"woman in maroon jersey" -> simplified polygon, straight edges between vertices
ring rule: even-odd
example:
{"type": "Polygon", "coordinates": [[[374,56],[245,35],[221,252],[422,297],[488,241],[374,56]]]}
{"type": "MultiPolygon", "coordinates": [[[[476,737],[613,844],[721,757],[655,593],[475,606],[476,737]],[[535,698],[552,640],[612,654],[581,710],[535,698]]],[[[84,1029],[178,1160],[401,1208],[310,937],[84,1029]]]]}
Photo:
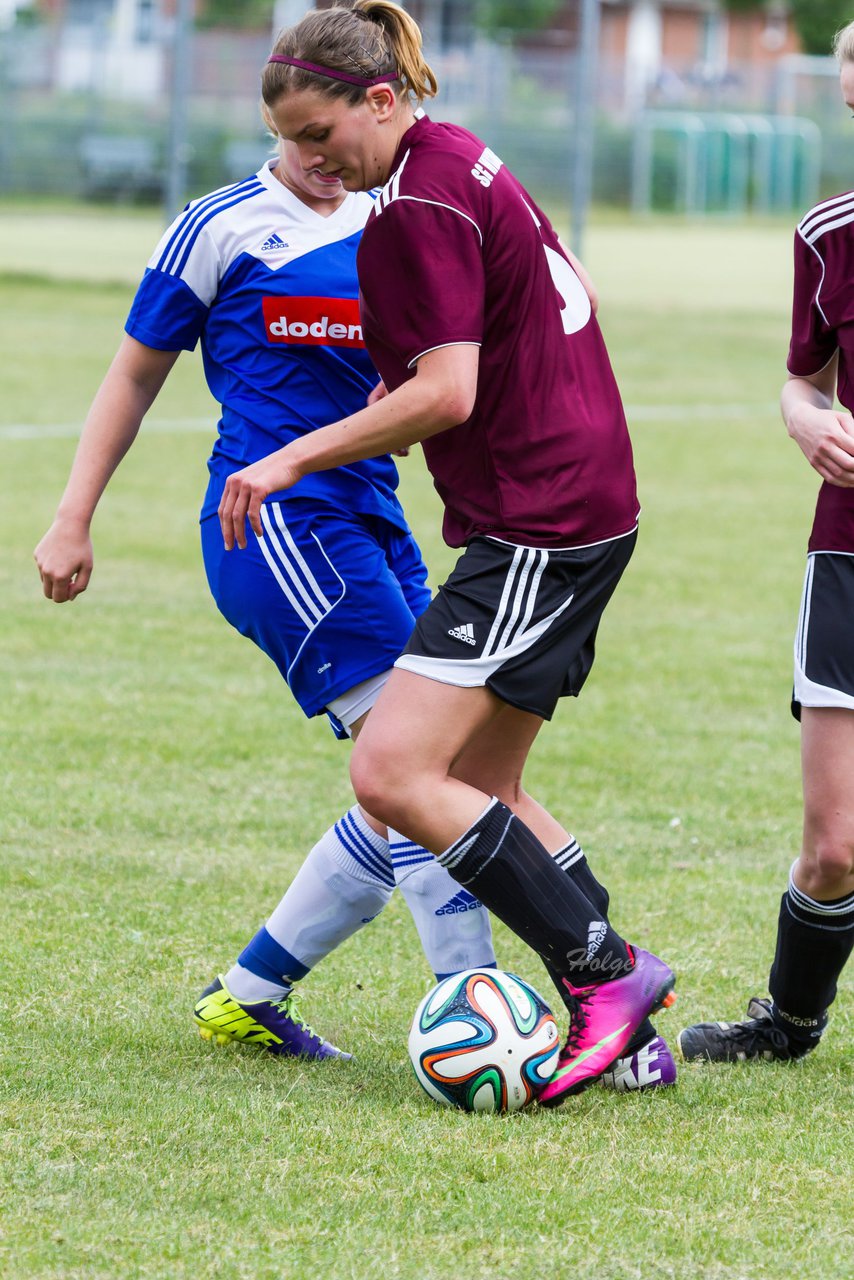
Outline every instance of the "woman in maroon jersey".
{"type": "MultiPolygon", "coordinates": [[[[781,406],[788,431],[822,480],[812,530],[796,641],[793,714],[800,720],[804,801],[803,843],[781,900],[775,956],[769,980],[770,999],[752,998],[746,1021],[699,1023],[679,1033],[684,1058],[734,1062],[748,1058],[799,1059],[816,1046],[825,1028],[839,978],[854,945],[854,416],[854,190],[816,205],[802,220],[796,231],[792,336],[781,406]],[[844,409],[833,408],[836,394],[844,409]]],[[[840,30],[834,42],[843,101],[854,112],[854,22],[840,30]]]]}
{"type": "Polygon", "coordinates": [[[246,545],[246,519],[259,535],[262,498],[316,471],[419,442],[445,507],[444,539],[464,552],[414,632],[354,751],[351,776],[361,804],[432,851],[453,875],[539,953],[571,1011],[570,1033],[556,1072],[540,1099],[554,1105],[607,1072],[646,1071],[649,1084],[673,1081],[672,1057],[647,1016],[672,999],[673,973],[658,957],[629,947],[607,920],[608,897],[564,827],[521,789],[522,770],[537,733],[562,696],[578,694],[591,667],[599,619],[633,551],[639,517],[631,450],[623,409],[588,290],[544,214],[493,151],[463,128],[433,122],[415,107],[437,89],[414,20],[388,0],[359,0],[355,6],[312,13],[280,35],[261,84],[264,100],[280,134],[296,143],[304,166],[338,178],[350,191],[382,187],[363,235],[358,257],[364,337],[389,393],[365,409],[231,476],[219,508],[226,548],[246,545]]]}

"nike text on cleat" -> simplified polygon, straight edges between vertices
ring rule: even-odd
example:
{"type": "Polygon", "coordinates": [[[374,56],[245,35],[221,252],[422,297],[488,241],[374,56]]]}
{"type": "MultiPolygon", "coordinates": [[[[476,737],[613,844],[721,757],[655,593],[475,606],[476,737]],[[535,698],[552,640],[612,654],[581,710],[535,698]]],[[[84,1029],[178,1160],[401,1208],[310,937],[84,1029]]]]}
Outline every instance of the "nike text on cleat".
{"type": "Polygon", "coordinates": [[[343,1052],[319,1036],[302,1020],[297,1011],[297,997],[293,992],[279,1001],[239,1002],[228,991],[220,976],[202,994],[194,1009],[193,1016],[202,1038],[220,1044],[236,1042],[262,1047],[275,1055],[318,1059],[334,1057],[348,1060],[353,1056],[343,1052]]]}
{"type": "Polygon", "coordinates": [[[676,1063],[668,1046],[661,1036],[655,1035],[648,1042],[633,1053],[617,1058],[601,1077],[602,1085],[618,1092],[645,1091],[675,1084],[677,1073],[676,1063]]]}
{"type": "Polygon", "coordinates": [[[573,1002],[568,1039],[559,1056],[557,1068],[538,1098],[540,1105],[557,1106],[571,1095],[581,1092],[606,1071],[623,1052],[637,1029],[647,1016],[673,1003],[674,974],[662,960],[648,952],[639,949],[634,951],[635,963],[630,972],[624,976],[584,988],[574,988],[566,977],[563,981],[573,1002]]]}
{"type": "Polygon", "coordinates": [[[818,1041],[818,1034],[812,1043],[789,1036],[773,1018],[771,1000],[755,997],[750,1000],[747,1011],[748,1019],[740,1022],[728,1023],[723,1021],[695,1024],[682,1030],[677,1039],[682,1058],[686,1061],[708,1060],[714,1062],[734,1062],[758,1059],[783,1061],[800,1058],[813,1049],[818,1041]]]}

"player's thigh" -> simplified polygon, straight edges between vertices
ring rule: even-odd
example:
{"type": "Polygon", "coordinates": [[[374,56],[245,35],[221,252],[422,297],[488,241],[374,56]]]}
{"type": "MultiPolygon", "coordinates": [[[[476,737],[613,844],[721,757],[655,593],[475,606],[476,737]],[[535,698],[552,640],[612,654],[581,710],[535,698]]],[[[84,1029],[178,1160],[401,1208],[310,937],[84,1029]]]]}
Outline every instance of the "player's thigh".
{"type": "Polygon", "coordinates": [[[494,793],[507,803],[512,803],[506,796],[514,796],[520,791],[524,769],[531,748],[544,722],[542,718],[503,703],[495,718],[479,733],[474,736],[452,766],[453,776],[481,790],[492,788],[494,793]]]}
{"type": "Polygon", "coordinates": [[[804,800],[804,842],[802,860],[807,867],[814,866],[817,875],[823,878],[854,874],[854,710],[804,707],[801,713],[801,733],[804,800]]]}
{"type": "Polygon", "coordinates": [[[485,687],[463,688],[394,668],[361,730],[353,754],[354,782],[367,773],[394,786],[407,778],[442,779],[450,775],[453,764],[472,740],[481,734],[488,734],[488,727],[501,716],[502,702],[485,687]]]}

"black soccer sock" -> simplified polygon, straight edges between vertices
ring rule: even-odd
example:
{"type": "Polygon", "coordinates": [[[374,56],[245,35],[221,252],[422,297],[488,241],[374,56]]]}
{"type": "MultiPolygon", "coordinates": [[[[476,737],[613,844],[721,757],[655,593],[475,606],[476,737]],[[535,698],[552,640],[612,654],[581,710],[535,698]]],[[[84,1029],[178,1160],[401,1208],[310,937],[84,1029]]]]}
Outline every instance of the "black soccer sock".
{"type": "Polygon", "coordinates": [[[567,977],[574,986],[582,986],[620,976],[631,970],[632,961],[625,943],[574,881],[562,871],[531,831],[501,802],[495,798],[478,819],[439,859],[454,879],[468,888],[502,921],[539,954],[557,978],[567,977]]]}
{"type": "Polygon", "coordinates": [[[827,1024],[827,1011],[836,996],[838,979],[850,955],[854,941],[854,894],[829,902],[818,902],[800,891],[791,880],[781,900],[775,956],[769,979],[774,1019],[792,1040],[816,1043],[827,1024]]]}
{"type": "MultiPolygon", "coordinates": [[[[565,874],[569,876],[595,907],[601,918],[607,919],[610,898],[607,890],[596,878],[577,839],[571,837],[570,842],[551,856],[565,874]]],[[[657,1035],[656,1030],[649,1018],[645,1018],[633,1035],[622,1056],[629,1056],[645,1045],[657,1035]]],[[[546,970],[568,1009],[572,1014],[572,1001],[559,975],[546,964],[546,970]]]]}

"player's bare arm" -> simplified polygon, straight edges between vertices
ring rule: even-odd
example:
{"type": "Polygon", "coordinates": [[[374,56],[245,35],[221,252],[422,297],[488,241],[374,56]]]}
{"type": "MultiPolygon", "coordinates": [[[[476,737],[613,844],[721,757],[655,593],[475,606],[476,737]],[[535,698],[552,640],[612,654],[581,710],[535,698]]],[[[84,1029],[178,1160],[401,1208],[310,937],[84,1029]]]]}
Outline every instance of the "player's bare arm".
{"type": "Polygon", "coordinates": [[[306,475],[401,449],[464,422],[471,414],[476,399],[479,347],[468,344],[457,344],[430,351],[418,360],[415,377],[350,417],[314,431],[231,476],[227,480],[219,510],[225,548],[246,547],[246,518],[257,535],[263,536],[260,509],[268,494],[290,488],[306,475]]]}
{"type": "Polygon", "coordinates": [[[846,410],[833,408],[838,356],[834,357],[821,371],[808,377],[791,376],[784,386],[781,396],[781,408],[788,432],[801,449],[811,466],[829,483],[842,487],[854,487],[854,419],[846,410]]]}
{"type": "Polygon", "coordinates": [[[73,600],[87,588],[92,573],[93,553],[89,530],[94,511],[108,482],[135,439],[143,418],[160,390],[179,353],[157,351],[125,336],[87,415],[67,485],[51,526],[34,551],[45,597],[59,603],[73,600]]]}
{"type": "Polygon", "coordinates": [[[598,313],[599,300],[597,291],[591,277],[585,267],[573,252],[562,241],[558,236],[561,249],[572,266],[587,294],[594,314],[598,313]]]}

